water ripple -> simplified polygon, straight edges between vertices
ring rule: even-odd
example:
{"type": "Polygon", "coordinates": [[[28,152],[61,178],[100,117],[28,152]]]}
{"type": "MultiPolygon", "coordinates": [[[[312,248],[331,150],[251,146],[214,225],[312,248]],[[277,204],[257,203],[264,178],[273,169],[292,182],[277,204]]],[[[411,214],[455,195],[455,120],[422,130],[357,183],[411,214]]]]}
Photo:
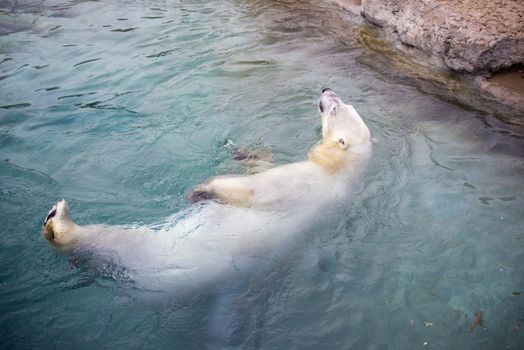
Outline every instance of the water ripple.
{"type": "Polygon", "coordinates": [[[141,27],[132,27],[128,28],[122,28],[112,29],[111,32],[128,32],[133,31],[140,28],[141,27]]]}
{"type": "Polygon", "coordinates": [[[91,59],[83,61],[82,61],[73,65],[73,67],[75,67],[88,63],[102,59],[103,58],[93,58],[95,59],[91,59]]]}
{"type": "Polygon", "coordinates": [[[31,106],[31,103],[20,103],[16,104],[6,105],[0,106],[0,108],[5,109],[12,109],[23,108],[31,106]]]}

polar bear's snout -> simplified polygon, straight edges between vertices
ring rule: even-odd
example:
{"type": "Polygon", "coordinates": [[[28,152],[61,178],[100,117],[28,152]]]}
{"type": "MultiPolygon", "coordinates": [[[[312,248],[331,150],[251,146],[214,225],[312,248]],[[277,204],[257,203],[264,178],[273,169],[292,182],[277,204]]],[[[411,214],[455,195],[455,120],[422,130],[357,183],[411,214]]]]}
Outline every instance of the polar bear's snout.
{"type": "Polygon", "coordinates": [[[323,143],[336,142],[341,149],[346,149],[350,146],[354,146],[368,143],[371,139],[371,135],[369,130],[354,107],[343,102],[334,91],[329,88],[322,89],[322,92],[319,101],[319,108],[322,121],[323,143]]]}
{"type": "Polygon", "coordinates": [[[321,114],[323,114],[327,109],[327,111],[331,111],[334,107],[342,102],[341,100],[332,89],[328,88],[324,88],[322,91],[321,96],[319,100],[319,109],[321,114]]]}
{"type": "Polygon", "coordinates": [[[56,209],[56,204],[55,204],[50,211],[46,217],[44,221],[44,222],[43,226],[45,227],[51,218],[55,217],[56,215],[57,207],[56,209]]]}
{"type": "Polygon", "coordinates": [[[72,238],[72,233],[76,226],[69,216],[69,209],[67,203],[64,199],[62,199],[54,205],[44,220],[43,234],[46,239],[56,245],[61,245],[69,243],[72,238]]]}

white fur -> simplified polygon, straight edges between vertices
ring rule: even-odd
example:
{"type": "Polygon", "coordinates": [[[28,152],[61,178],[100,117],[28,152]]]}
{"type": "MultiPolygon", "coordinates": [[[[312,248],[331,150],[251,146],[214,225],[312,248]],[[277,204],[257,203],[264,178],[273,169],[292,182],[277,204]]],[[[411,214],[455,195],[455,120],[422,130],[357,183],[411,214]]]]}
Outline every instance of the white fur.
{"type": "Polygon", "coordinates": [[[352,184],[366,166],[371,154],[371,136],[369,130],[352,106],[344,104],[330,89],[321,95],[323,143],[314,148],[308,160],[273,168],[257,174],[244,176],[221,176],[197,187],[197,191],[212,194],[217,200],[198,203],[168,219],[165,223],[155,230],[145,227],[131,229],[101,225],[77,226],[69,217],[66,201],[57,202],[57,213],[46,225],[46,237],[63,250],[71,252],[88,251],[96,256],[107,257],[127,269],[132,278],[150,287],[171,283],[178,286],[200,284],[226,278],[232,273],[242,273],[251,269],[280,251],[297,235],[306,232],[307,228],[325,218],[330,209],[340,203],[347,205],[352,184]],[[332,164],[332,157],[337,161],[332,164]]]}

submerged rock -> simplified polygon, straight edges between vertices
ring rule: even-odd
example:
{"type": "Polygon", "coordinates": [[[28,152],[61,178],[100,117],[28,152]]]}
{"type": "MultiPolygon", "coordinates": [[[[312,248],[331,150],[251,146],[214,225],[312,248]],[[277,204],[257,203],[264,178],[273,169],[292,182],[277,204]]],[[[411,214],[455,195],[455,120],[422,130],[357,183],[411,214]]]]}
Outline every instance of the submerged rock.
{"type": "Polygon", "coordinates": [[[441,58],[450,69],[467,72],[496,71],[524,63],[524,0],[465,0],[461,1],[449,0],[362,0],[361,13],[368,21],[379,26],[391,28],[402,43],[421,49],[427,53],[441,58]]]}

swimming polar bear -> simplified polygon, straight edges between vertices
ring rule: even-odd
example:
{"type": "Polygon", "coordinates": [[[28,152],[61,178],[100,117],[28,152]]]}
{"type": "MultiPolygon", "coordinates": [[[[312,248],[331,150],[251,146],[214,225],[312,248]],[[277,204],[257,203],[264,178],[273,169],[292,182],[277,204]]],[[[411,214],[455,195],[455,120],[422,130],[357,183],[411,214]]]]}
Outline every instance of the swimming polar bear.
{"type": "Polygon", "coordinates": [[[254,174],[242,176],[232,175],[218,176],[196,187],[189,196],[197,203],[169,218],[154,229],[148,227],[128,228],[121,226],[93,225],[79,226],[71,219],[66,201],[61,199],[51,210],[44,221],[44,237],[56,247],[71,254],[86,254],[92,258],[113,263],[124,268],[130,278],[153,288],[165,288],[167,283],[174,286],[202,284],[208,282],[215,282],[232,274],[248,272],[265,260],[271,259],[299,234],[324,218],[340,203],[345,206],[349,198],[351,187],[365,168],[371,156],[372,146],[370,131],[355,109],[341,100],[331,89],[323,89],[318,105],[322,121],[322,141],[311,149],[305,161],[279,166],[254,174]]]}

